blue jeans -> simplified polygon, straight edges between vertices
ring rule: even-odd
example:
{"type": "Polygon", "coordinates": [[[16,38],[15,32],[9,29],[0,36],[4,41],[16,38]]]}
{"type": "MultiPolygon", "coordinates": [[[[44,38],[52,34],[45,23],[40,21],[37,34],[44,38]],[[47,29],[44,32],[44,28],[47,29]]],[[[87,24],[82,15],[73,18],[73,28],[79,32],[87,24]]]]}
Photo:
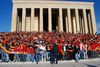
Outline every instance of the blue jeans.
{"type": "Polygon", "coordinates": [[[80,50],[80,58],[83,59],[84,59],[84,50],[80,50]]]}
{"type": "Polygon", "coordinates": [[[42,60],[42,53],[38,53],[39,61],[42,60]]]}
{"type": "Polygon", "coordinates": [[[15,62],[19,60],[19,54],[15,54],[14,56],[14,60],[13,61],[15,62]]]}
{"type": "Polygon", "coordinates": [[[30,54],[30,61],[34,62],[34,54],[30,54]]]}
{"type": "Polygon", "coordinates": [[[30,54],[27,54],[26,61],[30,61],[30,54]]]}
{"type": "Polygon", "coordinates": [[[75,55],[75,61],[78,62],[79,62],[80,55],[81,54],[77,53],[75,55]]]}
{"type": "Polygon", "coordinates": [[[23,54],[19,54],[20,62],[24,61],[23,60],[23,54]]]}
{"type": "Polygon", "coordinates": [[[58,53],[56,53],[52,51],[50,53],[50,62],[52,62],[52,63],[56,62],[57,65],[58,61],[58,53]]]}
{"type": "Polygon", "coordinates": [[[34,55],[36,63],[38,64],[39,60],[39,53],[35,53],[35,57],[34,55]]]}
{"type": "Polygon", "coordinates": [[[26,61],[30,61],[34,62],[34,54],[27,54],[26,61]]]}
{"type": "Polygon", "coordinates": [[[2,62],[10,61],[9,58],[8,54],[7,54],[3,52],[2,53],[2,62]]]}
{"type": "Polygon", "coordinates": [[[50,52],[46,52],[46,61],[49,61],[50,59],[50,52]]]}
{"type": "Polygon", "coordinates": [[[26,56],[28,55],[24,54],[19,54],[20,60],[21,62],[25,62],[26,60],[26,56]]]}
{"type": "Polygon", "coordinates": [[[23,54],[23,61],[26,62],[27,54],[23,54]]]}

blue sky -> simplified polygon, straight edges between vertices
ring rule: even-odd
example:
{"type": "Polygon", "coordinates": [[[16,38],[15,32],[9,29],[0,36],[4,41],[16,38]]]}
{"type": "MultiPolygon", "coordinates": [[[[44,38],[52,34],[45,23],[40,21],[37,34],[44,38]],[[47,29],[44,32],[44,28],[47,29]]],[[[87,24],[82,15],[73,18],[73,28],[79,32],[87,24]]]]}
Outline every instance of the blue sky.
{"type": "MultiPolygon", "coordinates": [[[[12,0],[0,0],[0,32],[10,32],[11,30],[11,25],[12,11],[12,0]]],[[[78,0],[81,1],[93,1],[95,4],[95,12],[96,18],[97,28],[97,32],[100,33],[100,0],[78,0]]],[[[74,0],[73,1],[77,1],[75,0],[74,0]]],[[[72,1],[72,0],[71,0],[71,1],[72,1]]]]}

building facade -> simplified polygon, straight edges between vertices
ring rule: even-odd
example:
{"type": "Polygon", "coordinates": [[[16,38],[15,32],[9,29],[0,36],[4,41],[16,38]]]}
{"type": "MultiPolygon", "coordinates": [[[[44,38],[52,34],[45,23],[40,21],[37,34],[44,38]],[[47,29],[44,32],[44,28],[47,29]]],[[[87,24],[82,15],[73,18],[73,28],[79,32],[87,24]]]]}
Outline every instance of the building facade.
{"type": "Polygon", "coordinates": [[[65,32],[79,33],[78,32],[84,33],[88,33],[95,34],[96,32],[96,23],[94,9],[94,3],[92,2],[78,2],[66,1],[54,0],[56,1],[48,0],[12,0],[13,5],[12,16],[12,24],[11,29],[12,33],[14,31],[28,31],[30,32],[35,31],[39,32],[43,31],[47,31],[52,32],[52,31],[65,32]]]}

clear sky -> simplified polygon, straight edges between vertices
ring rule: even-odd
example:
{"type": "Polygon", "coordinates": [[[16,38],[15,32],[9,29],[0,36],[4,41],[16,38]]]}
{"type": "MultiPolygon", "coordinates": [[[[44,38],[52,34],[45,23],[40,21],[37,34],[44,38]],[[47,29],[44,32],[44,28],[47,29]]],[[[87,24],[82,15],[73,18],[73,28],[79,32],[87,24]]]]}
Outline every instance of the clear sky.
{"type": "MultiPolygon", "coordinates": [[[[0,32],[10,32],[11,30],[11,25],[12,11],[12,0],[0,0],[0,32]]],[[[97,32],[100,33],[100,0],[78,0],[81,1],[93,1],[95,4],[95,8],[94,6],[95,10],[96,19],[97,27],[97,32]]],[[[73,1],[77,1],[75,0],[70,0],[73,1]]]]}

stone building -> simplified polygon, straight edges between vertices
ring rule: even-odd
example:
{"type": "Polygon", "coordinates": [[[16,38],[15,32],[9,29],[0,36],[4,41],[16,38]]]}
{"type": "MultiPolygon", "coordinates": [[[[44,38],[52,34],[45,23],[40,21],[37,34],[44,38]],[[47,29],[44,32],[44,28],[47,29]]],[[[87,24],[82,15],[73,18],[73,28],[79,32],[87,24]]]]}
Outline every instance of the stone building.
{"type": "Polygon", "coordinates": [[[79,2],[71,1],[55,0],[12,0],[13,5],[12,14],[12,24],[11,29],[12,33],[14,31],[28,31],[30,32],[35,31],[39,32],[43,31],[47,31],[52,32],[52,31],[65,32],[71,32],[75,33],[79,32],[84,33],[89,33],[93,34],[96,33],[96,23],[94,9],[94,3],[92,2],[79,2]]]}

